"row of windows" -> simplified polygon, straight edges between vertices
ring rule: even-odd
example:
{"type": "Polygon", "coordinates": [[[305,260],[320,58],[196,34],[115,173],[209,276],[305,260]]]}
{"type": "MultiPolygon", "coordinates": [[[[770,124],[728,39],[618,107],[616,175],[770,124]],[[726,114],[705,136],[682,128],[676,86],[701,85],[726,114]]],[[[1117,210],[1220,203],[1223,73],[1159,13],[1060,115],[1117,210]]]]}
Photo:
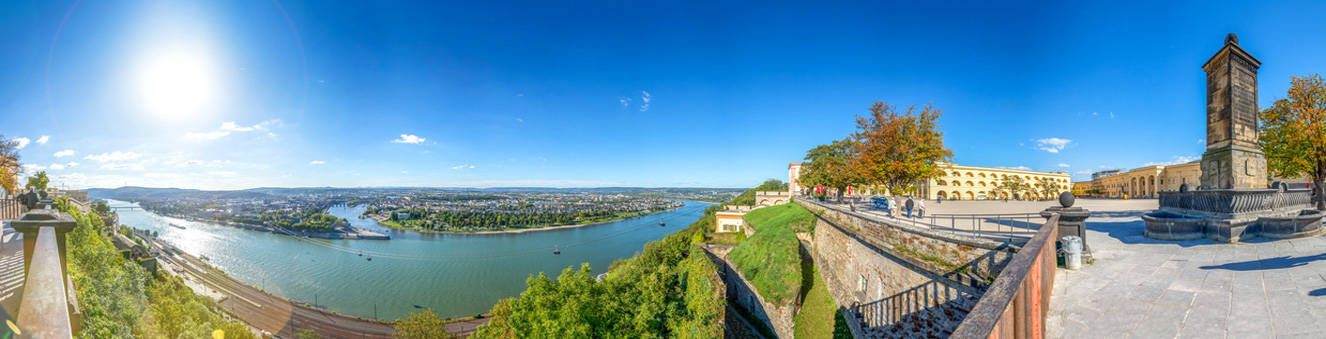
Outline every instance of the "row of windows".
{"type": "MultiPolygon", "coordinates": [[[[978,186],[982,187],[993,186],[997,186],[999,182],[992,181],[987,184],[985,181],[979,181],[975,183],[971,181],[966,181],[965,186],[978,186]]],[[[959,181],[946,182],[942,180],[940,180],[935,183],[940,186],[964,186],[963,183],[959,181]]],[[[1036,183],[1027,183],[1034,187],[1042,187],[1043,185],[1036,183]]],[[[1067,189],[1069,185],[1060,185],[1062,188],[1067,189]]]]}
{"type": "MultiPolygon", "coordinates": [[[[964,176],[972,178],[978,177],[983,178],[996,178],[996,174],[989,174],[988,177],[986,173],[975,174],[972,172],[966,172],[964,176]]],[[[963,173],[957,172],[953,172],[948,176],[955,177],[964,177],[963,173]]],[[[1042,178],[1038,176],[1024,176],[1025,179],[1030,180],[1039,180],[1042,178]]],[[[1055,182],[1066,183],[1070,182],[1066,179],[1055,179],[1054,178],[1055,182]]],[[[1001,179],[1005,179],[1009,176],[1005,174],[1002,174],[997,177],[1001,179]]]]}

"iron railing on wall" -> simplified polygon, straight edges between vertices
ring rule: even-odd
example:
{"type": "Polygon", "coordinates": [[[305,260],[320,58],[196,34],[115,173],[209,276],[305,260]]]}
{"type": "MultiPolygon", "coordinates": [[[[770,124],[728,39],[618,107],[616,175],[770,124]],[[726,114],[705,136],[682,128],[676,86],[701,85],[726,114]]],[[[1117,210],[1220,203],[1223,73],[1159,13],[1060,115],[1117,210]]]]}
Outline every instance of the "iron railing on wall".
{"type": "MultiPolygon", "coordinates": [[[[1016,243],[1021,244],[1026,242],[1032,238],[1045,222],[1045,218],[1037,213],[964,214],[927,214],[923,216],[915,215],[909,219],[904,212],[896,212],[890,217],[887,211],[873,207],[868,204],[857,204],[854,210],[858,212],[866,212],[870,215],[879,218],[890,218],[894,222],[909,226],[927,229],[933,231],[997,241],[1016,243]]],[[[832,201],[819,202],[813,201],[818,204],[842,207],[846,208],[846,204],[838,204],[832,201]]]]}
{"type": "Polygon", "coordinates": [[[952,338],[970,339],[983,338],[1044,338],[1047,317],[1057,264],[1055,243],[1058,237],[1058,214],[1054,214],[1017,253],[953,333],[952,338]]]}

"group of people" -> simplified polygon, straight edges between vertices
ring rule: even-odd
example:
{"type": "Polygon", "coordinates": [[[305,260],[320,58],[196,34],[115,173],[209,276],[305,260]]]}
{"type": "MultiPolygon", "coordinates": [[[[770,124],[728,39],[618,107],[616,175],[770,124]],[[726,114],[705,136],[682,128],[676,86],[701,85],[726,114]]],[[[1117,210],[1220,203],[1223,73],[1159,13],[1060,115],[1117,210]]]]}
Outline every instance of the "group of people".
{"type": "Polygon", "coordinates": [[[905,216],[912,219],[914,212],[916,217],[923,217],[926,209],[924,202],[924,200],[915,198],[910,196],[902,197],[906,200],[900,201],[898,196],[893,196],[888,206],[888,214],[891,216],[896,216],[901,214],[905,211],[905,216]]]}

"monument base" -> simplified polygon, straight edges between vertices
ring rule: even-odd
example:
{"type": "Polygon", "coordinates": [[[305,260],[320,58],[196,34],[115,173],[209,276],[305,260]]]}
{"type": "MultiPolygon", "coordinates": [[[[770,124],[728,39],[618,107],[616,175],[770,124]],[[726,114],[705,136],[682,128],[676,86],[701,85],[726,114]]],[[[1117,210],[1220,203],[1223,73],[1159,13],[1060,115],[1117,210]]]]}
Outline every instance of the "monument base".
{"type": "Polygon", "coordinates": [[[1146,236],[1154,239],[1167,240],[1188,240],[1206,238],[1224,242],[1234,243],[1260,236],[1274,239],[1293,238],[1320,235],[1326,230],[1322,228],[1323,213],[1313,208],[1308,190],[1258,189],[1219,189],[1213,190],[1174,192],[1160,192],[1160,210],[1143,215],[1146,236]]]}

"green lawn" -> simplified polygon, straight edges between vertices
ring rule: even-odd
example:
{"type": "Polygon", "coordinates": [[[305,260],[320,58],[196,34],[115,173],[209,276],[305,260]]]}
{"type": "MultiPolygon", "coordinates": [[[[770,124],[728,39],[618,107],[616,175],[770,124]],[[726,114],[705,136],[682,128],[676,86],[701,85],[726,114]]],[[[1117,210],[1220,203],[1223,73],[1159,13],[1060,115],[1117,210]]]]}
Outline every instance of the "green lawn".
{"type": "Polygon", "coordinates": [[[756,289],[765,300],[776,304],[790,300],[801,289],[802,272],[799,242],[796,237],[794,228],[803,228],[812,224],[814,217],[809,211],[795,204],[784,204],[776,206],[761,208],[746,214],[745,218],[756,230],[755,234],[740,243],[730,254],[731,260],[756,289]]]}
{"type": "Polygon", "coordinates": [[[802,285],[803,301],[800,311],[794,318],[794,338],[851,338],[850,331],[847,327],[845,320],[838,311],[838,307],[832,299],[821,277],[812,262],[803,260],[802,269],[803,281],[802,285]]]}
{"type": "Polygon", "coordinates": [[[746,221],[755,226],[757,230],[761,230],[765,227],[779,227],[791,229],[795,232],[808,232],[813,231],[815,222],[815,217],[812,213],[796,203],[788,203],[779,205],[757,209],[748,213],[743,217],[746,221]]]}

